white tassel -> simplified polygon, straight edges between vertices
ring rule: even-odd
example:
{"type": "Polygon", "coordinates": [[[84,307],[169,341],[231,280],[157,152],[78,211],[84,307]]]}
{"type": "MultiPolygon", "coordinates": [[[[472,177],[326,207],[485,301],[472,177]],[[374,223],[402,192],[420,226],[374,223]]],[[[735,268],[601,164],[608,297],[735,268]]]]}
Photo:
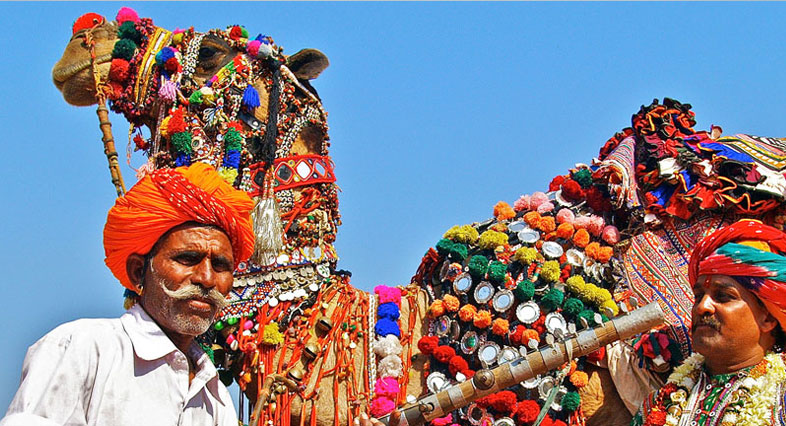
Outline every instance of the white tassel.
{"type": "Polygon", "coordinates": [[[255,237],[255,250],[251,260],[258,265],[267,265],[271,263],[271,258],[277,256],[284,247],[283,240],[283,229],[278,205],[273,194],[269,196],[255,198],[256,205],[252,213],[252,221],[255,237]]]}

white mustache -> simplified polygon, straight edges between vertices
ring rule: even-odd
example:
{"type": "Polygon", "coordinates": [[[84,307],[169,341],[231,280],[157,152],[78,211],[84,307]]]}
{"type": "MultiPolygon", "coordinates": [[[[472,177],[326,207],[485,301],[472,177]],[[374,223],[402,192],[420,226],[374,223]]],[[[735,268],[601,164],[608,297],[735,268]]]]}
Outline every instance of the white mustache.
{"type": "Polygon", "coordinates": [[[175,290],[169,290],[164,284],[162,287],[163,291],[170,297],[178,300],[201,299],[206,299],[220,310],[224,308],[228,303],[225,297],[219,291],[214,288],[206,289],[193,283],[175,290]]]}

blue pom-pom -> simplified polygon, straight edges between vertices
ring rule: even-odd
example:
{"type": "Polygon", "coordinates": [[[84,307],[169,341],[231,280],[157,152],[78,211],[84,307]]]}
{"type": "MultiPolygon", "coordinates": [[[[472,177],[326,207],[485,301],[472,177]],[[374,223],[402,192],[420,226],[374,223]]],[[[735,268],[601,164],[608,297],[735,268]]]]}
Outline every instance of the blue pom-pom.
{"type": "Polygon", "coordinates": [[[167,60],[172,59],[175,55],[175,50],[168,46],[161,49],[156,55],[156,62],[159,67],[163,67],[167,60]]]}
{"type": "Polygon", "coordinates": [[[176,157],[175,162],[176,167],[185,166],[187,166],[191,164],[191,158],[190,154],[182,153],[181,153],[176,157]]]}
{"type": "Polygon", "coordinates": [[[392,334],[399,338],[400,338],[400,330],[398,324],[394,321],[388,318],[380,318],[375,326],[375,333],[379,336],[383,337],[392,334]]]}
{"type": "Polygon", "coordinates": [[[259,107],[260,103],[259,95],[257,91],[253,86],[249,84],[246,88],[243,93],[242,100],[243,105],[250,109],[253,109],[259,107]]]}
{"type": "Polygon", "coordinates": [[[393,302],[389,302],[387,303],[383,303],[378,306],[378,318],[387,318],[394,321],[399,319],[400,313],[398,306],[393,302]]]}
{"type": "Polygon", "coordinates": [[[234,150],[228,150],[226,153],[223,164],[224,167],[238,168],[240,161],[240,151],[234,150]]]}

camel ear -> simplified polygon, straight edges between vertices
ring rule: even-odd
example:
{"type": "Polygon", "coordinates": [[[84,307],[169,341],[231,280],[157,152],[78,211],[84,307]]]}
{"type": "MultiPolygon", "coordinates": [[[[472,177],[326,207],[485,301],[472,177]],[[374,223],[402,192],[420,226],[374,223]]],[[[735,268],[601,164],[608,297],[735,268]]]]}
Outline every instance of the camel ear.
{"type": "Polygon", "coordinates": [[[329,66],[328,58],[321,51],[314,49],[303,49],[287,58],[287,66],[294,74],[298,79],[307,80],[316,79],[321,73],[325,69],[329,66]]]}

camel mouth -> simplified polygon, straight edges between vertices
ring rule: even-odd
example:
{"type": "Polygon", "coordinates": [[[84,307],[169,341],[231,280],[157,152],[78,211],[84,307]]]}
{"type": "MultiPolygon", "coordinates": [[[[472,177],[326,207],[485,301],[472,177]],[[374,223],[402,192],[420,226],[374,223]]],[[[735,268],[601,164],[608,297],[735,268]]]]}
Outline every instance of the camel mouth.
{"type": "MultiPolygon", "coordinates": [[[[90,59],[85,59],[63,68],[56,68],[53,70],[52,77],[55,84],[60,88],[67,81],[74,76],[90,67],[92,62],[90,59]]],[[[112,58],[110,54],[103,54],[95,58],[95,64],[99,65],[110,62],[112,58]]]]}

